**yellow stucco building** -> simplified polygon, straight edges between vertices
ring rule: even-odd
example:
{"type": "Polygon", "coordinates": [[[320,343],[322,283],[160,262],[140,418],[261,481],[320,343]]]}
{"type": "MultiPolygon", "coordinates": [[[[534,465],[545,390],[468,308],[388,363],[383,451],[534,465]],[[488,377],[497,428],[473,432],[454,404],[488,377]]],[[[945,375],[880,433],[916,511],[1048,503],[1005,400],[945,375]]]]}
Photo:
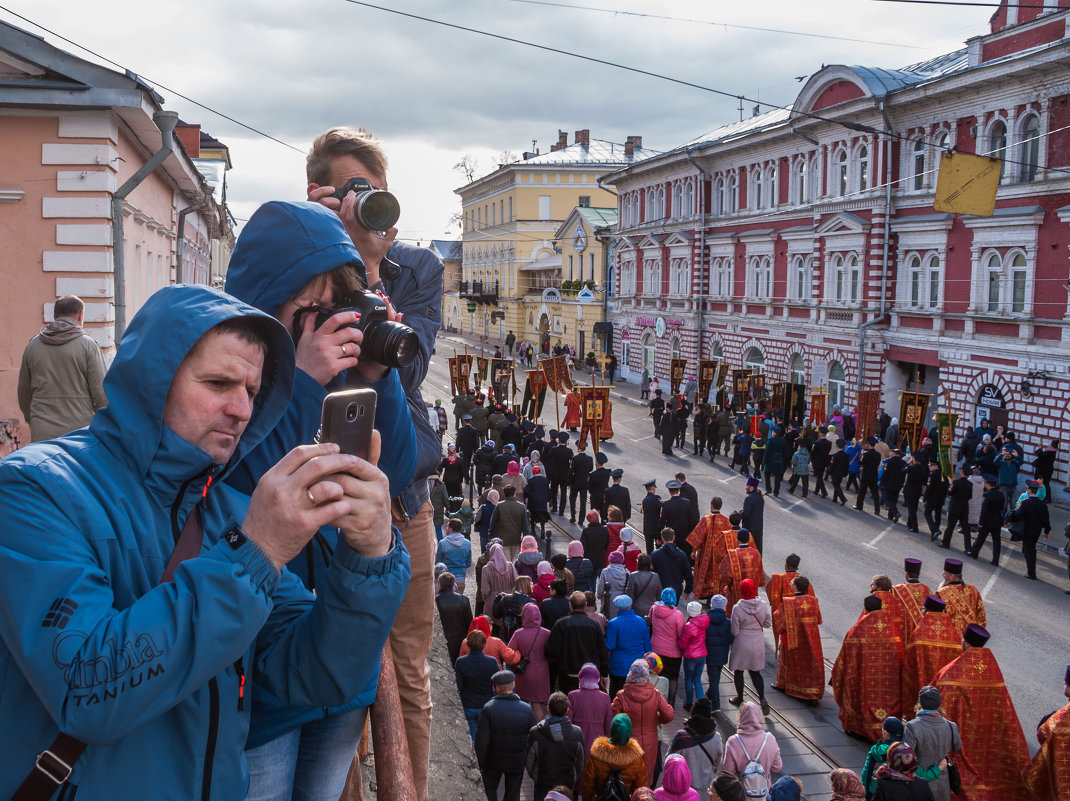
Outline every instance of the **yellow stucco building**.
{"type": "Polygon", "coordinates": [[[604,320],[608,235],[617,218],[615,194],[598,183],[602,175],[655,154],[641,147],[641,137],[631,136],[623,144],[590,138],[588,130],[577,131],[572,145],[563,131],[548,154],[526,153],[521,160],[500,166],[495,171],[456,190],[462,201],[462,264],[459,284],[444,286],[443,317],[445,326],[487,337],[492,342],[513,331],[519,341],[531,342],[537,350],[559,344],[575,347],[578,355],[603,350],[604,342],[596,336],[595,324],[604,320]]]}

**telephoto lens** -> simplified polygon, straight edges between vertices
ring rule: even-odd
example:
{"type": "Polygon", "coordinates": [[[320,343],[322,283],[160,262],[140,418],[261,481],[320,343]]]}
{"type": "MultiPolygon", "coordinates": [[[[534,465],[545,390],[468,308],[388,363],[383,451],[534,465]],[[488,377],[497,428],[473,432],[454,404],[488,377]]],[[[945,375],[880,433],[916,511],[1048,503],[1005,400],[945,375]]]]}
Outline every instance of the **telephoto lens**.
{"type": "Polygon", "coordinates": [[[362,349],[362,356],[366,354],[372,360],[391,367],[402,368],[412,363],[418,353],[419,339],[413,329],[401,323],[388,321],[378,321],[365,328],[362,349]]]}
{"type": "Polygon", "coordinates": [[[400,217],[400,206],[398,201],[390,192],[383,190],[372,190],[357,193],[356,197],[355,214],[357,220],[363,227],[373,231],[385,231],[393,227],[400,217]]]}

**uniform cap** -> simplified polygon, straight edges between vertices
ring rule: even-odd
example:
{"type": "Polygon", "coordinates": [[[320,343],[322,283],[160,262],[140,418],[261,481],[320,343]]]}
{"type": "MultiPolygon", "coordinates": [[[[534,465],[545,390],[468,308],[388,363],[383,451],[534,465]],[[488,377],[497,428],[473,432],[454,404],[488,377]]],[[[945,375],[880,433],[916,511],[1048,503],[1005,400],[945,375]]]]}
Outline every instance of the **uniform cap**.
{"type": "Polygon", "coordinates": [[[619,478],[623,477],[624,471],[620,468],[612,470],[610,474],[611,478],[619,478]]]}
{"type": "Polygon", "coordinates": [[[668,490],[679,490],[682,486],[680,482],[675,480],[670,480],[665,485],[668,490]]]}
{"type": "Polygon", "coordinates": [[[471,414],[466,413],[462,415],[462,421],[469,421],[473,419],[471,414]]]}
{"type": "Polygon", "coordinates": [[[1032,479],[1028,479],[1025,483],[1027,488],[1036,490],[1040,488],[1041,482],[1032,479]]]}
{"type": "Polygon", "coordinates": [[[651,479],[643,483],[643,485],[646,488],[653,486],[656,486],[656,481],[655,479],[651,479]]]}
{"type": "Polygon", "coordinates": [[[605,465],[609,459],[604,452],[601,451],[595,455],[595,461],[600,465],[605,465]]]}
{"type": "Polygon", "coordinates": [[[565,443],[569,441],[570,437],[568,432],[558,432],[557,437],[559,442],[565,443]]]}
{"type": "Polygon", "coordinates": [[[999,482],[997,477],[989,473],[986,473],[982,475],[984,482],[997,486],[999,482]]]}

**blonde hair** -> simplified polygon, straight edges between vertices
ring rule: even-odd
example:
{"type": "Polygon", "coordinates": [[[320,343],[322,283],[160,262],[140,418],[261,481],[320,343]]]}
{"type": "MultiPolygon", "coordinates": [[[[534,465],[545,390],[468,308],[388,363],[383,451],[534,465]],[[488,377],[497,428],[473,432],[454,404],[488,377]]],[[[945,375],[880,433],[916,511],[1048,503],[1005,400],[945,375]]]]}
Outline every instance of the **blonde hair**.
{"type": "Polygon", "coordinates": [[[378,142],[370,132],[362,128],[336,127],[327,131],[316,138],[306,158],[306,174],[308,182],[323,185],[330,185],[333,161],[336,157],[348,155],[354,158],[375,175],[385,177],[387,169],[387,158],[378,142]]]}

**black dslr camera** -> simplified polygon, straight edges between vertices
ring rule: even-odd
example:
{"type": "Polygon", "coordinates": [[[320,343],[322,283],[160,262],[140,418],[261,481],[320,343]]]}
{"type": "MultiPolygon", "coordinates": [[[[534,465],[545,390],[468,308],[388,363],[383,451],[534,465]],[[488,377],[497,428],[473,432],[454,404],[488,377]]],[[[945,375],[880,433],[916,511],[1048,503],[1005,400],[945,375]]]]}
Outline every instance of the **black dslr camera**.
{"type": "Polygon", "coordinates": [[[361,358],[377,362],[389,367],[402,368],[412,363],[418,353],[419,341],[417,334],[408,326],[387,319],[387,304],[378,294],[358,288],[340,299],[336,308],[314,306],[298,309],[294,316],[292,331],[295,343],[300,339],[305,315],[312,312],[316,315],[315,329],[319,328],[327,319],[340,312],[358,312],[361,316],[360,321],[344,326],[361,330],[364,336],[361,348],[361,358]]]}
{"type": "Polygon", "coordinates": [[[377,232],[386,231],[394,226],[400,217],[400,204],[394,195],[388,191],[375,189],[366,178],[352,178],[342,187],[337,189],[332,197],[343,200],[351,190],[356,193],[355,217],[357,222],[366,229],[377,232]]]}

